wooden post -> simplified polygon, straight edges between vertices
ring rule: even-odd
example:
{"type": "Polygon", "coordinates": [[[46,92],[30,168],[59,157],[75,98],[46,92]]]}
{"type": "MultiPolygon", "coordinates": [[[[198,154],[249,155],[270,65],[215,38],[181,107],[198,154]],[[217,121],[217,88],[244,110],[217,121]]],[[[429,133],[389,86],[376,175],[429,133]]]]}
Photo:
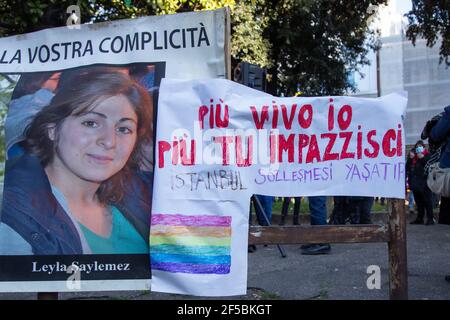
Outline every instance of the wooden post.
{"type": "Polygon", "coordinates": [[[389,218],[389,240],[388,244],[389,258],[389,284],[390,300],[404,300],[408,299],[408,285],[407,262],[406,231],[406,220],[404,200],[398,199],[391,199],[390,204],[392,209],[389,218]]]}
{"type": "Polygon", "coordinates": [[[389,242],[389,233],[387,229],[384,225],[376,225],[353,225],[349,226],[345,225],[340,226],[334,225],[304,226],[285,226],[281,227],[277,226],[261,227],[263,226],[251,226],[249,233],[249,244],[290,244],[313,243],[362,243],[385,242],[389,242]]]}
{"type": "Polygon", "coordinates": [[[37,294],[37,300],[57,300],[59,299],[58,294],[58,292],[40,292],[38,293],[37,294]]]}

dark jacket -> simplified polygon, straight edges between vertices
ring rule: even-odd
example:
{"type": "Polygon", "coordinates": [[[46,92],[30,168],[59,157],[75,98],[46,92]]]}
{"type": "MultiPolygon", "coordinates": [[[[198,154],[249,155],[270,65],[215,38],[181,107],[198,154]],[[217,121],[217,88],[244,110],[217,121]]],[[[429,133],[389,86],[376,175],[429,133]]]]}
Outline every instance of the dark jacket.
{"type": "Polygon", "coordinates": [[[425,170],[425,166],[428,161],[430,156],[429,153],[425,153],[423,158],[418,158],[416,154],[416,156],[411,163],[410,169],[408,170],[409,172],[408,180],[410,189],[414,191],[419,191],[423,192],[427,188],[427,176],[425,170]]]}
{"type": "MultiPolygon", "coordinates": [[[[28,155],[24,155],[6,164],[5,173],[3,203],[1,221],[6,224],[14,230],[31,245],[33,253],[37,255],[83,254],[80,237],[72,221],[53,195],[49,181],[46,174],[37,157],[28,155]]],[[[127,185],[123,199],[118,203],[114,204],[131,223],[147,242],[149,238],[149,229],[150,223],[152,179],[150,175],[134,174],[127,185]]]]}
{"type": "Polygon", "coordinates": [[[447,140],[446,145],[442,151],[440,162],[440,168],[450,168],[450,105],[445,107],[443,116],[432,129],[430,135],[431,138],[436,141],[443,141],[447,140]]]}

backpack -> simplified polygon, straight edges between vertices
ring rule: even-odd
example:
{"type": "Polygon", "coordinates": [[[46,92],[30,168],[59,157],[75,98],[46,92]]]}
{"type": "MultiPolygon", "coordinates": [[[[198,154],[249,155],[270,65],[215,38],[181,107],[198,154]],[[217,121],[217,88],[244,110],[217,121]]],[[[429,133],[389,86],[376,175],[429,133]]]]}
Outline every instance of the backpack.
{"type": "Polygon", "coordinates": [[[444,114],[445,113],[441,113],[428,120],[421,134],[421,138],[424,139],[428,138],[429,142],[431,155],[424,167],[426,175],[428,175],[427,180],[427,184],[431,191],[436,194],[445,197],[450,197],[450,168],[440,168],[439,163],[450,137],[447,137],[441,141],[433,141],[430,136],[432,128],[437,124],[444,114]]]}
{"type": "Polygon", "coordinates": [[[427,184],[431,191],[436,194],[445,197],[450,197],[450,168],[440,168],[438,161],[429,166],[429,173],[427,179],[427,184]]]}
{"type": "Polygon", "coordinates": [[[439,165],[440,160],[442,153],[442,152],[446,146],[447,142],[447,140],[443,141],[438,147],[431,151],[430,152],[430,157],[426,164],[425,163],[424,170],[426,175],[429,176],[429,175],[431,171],[431,167],[435,164],[439,165]]]}

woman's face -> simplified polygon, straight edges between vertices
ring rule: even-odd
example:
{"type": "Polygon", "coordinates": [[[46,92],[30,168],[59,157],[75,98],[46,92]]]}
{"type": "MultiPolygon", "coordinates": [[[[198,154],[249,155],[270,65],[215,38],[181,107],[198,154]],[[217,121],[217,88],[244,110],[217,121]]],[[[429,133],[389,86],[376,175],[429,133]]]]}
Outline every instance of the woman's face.
{"type": "Polygon", "coordinates": [[[122,95],[108,98],[99,103],[96,107],[84,114],[76,116],[70,116],[63,121],[58,131],[53,128],[49,129],[49,137],[56,142],[57,148],[53,159],[49,165],[58,166],[57,171],[69,177],[74,176],[86,181],[100,183],[108,179],[123,168],[131,155],[137,139],[137,116],[127,98],[122,95]]]}

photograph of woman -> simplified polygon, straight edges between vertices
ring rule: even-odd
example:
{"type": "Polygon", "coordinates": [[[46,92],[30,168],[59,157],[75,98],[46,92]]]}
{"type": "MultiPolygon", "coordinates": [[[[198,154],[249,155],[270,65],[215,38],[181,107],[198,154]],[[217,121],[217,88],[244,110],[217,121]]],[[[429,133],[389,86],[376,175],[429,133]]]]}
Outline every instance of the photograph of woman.
{"type": "Polygon", "coordinates": [[[140,165],[150,158],[147,153],[152,143],[152,123],[153,105],[149,91],[133,78],[126,67],[87,67],[60,72],[57,85],[49,99],[49,103],[33,116],[23,133],[23,140],[18,145],[22,151],[9,158],[6,164],[0,230],[0,254],[39,255],[115,254],[148,254],[148,247],[152,186],[152,173],[140,165]]]}

